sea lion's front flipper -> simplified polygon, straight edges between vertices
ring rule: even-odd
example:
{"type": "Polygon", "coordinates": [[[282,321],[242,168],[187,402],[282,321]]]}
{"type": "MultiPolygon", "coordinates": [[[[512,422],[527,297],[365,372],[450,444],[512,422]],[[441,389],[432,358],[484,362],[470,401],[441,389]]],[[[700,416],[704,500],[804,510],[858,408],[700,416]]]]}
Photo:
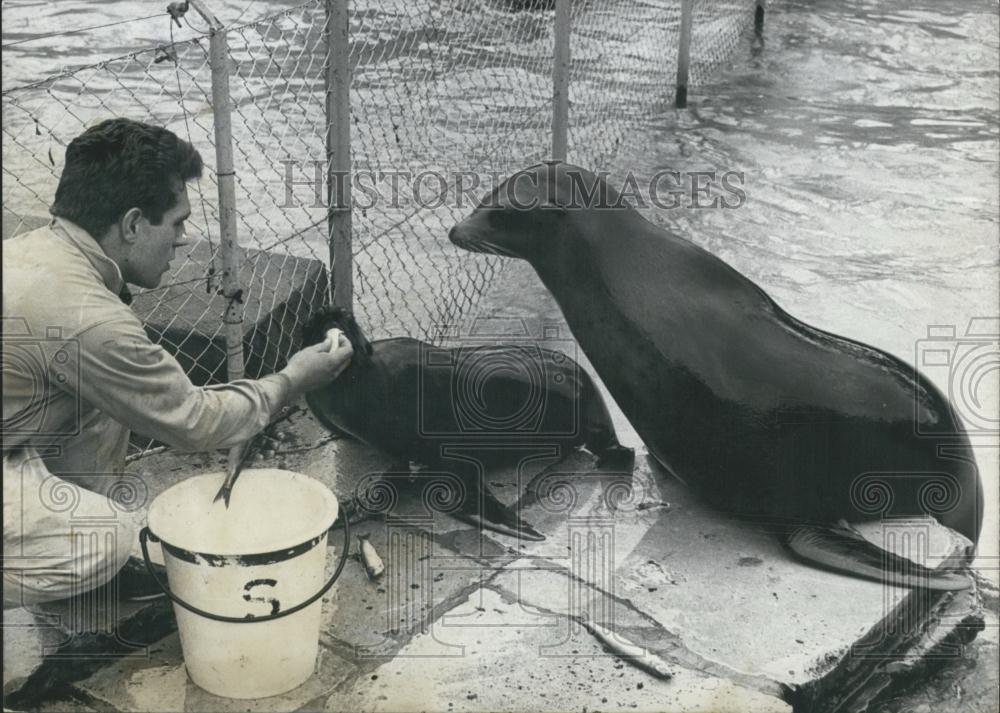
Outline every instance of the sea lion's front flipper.
{"type": "Polygon", "coordinates": [[[633,470],[635,461],[635,453],[633,449],[616,443],[596,453],[596,464],[599,469],[606,470],[614,470],[629,471],[633,470]]]}
{"type": "Polygon", "coordinates": [[[633,449],[620,444],[612,419],[601,395],[586,372],[580,369],[580,373],[585,382],[583,390],[585,406],[583,416],[585,431],[584,446],[595,456],[597,467],[603,470],[632,470],[634,466],[635,454],[633,449]]]}
{"type": "Polygon", "coordinates": [[[467,506],[456,512],[452,513],[454,517],[482,529],[490,530],[505,535],[531,541],[544,541],[546,537],[520,518],[514,509],[505,505],[500,501],[487,489],[483,487],[481,503],[481,514],[474,498],[467,502],[467,506]]]}
{"type": "Polygon", "coordinates": [[[970,587],[969,578],[962,575],[930,569],[908,559],[887,551],[868,541],[856,531],[845,525],[837,524],[826,526],[801,526],[794,529],[784,539],[784,544],[798,557],[812,564],[825,568],[894,585],[939,590],[960,590],[970,587]]]}

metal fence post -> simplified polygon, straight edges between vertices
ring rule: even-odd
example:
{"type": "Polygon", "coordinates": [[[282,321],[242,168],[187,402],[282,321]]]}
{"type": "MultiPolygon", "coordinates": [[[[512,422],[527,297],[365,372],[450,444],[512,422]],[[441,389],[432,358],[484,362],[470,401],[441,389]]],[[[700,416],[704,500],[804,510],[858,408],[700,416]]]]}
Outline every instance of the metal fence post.
{"type": "Polygon", "coordinates": [[[551,152],[552,158],[565,161],[567,156],[569,101],[570,41],[571,29],[570,0],[556,0],[555,9],[554,42],[553,87],[552,142],[551,152]]]}
{"type": "Polygon", "coordinates": [[[222,292],[227,302],[223,320],[226,348],[227,380],[244,378],[243,329],[243,293],[240,283],[240,269],[242,261],[242,250],[237,239],[237,219],[229,79],[229,58],[227,34],[223,25],[199,0],[191,0],[190,4],[210,26],[209,54],[212,82],[212,99],[221,239],[220,254],[222,265],[222,292]]]}
{"type": "Polygon", "coordinates": [[[681,0],[681,21],[678,54],[675,107],[680,108],[685,108],[687,104],[687,95],[689,72],[691,35],[693,8],[693,0],[681,0]]]}
{"type": "MultiPolygon", "coordinates": [[[[223,323],[226,348],[227,381],[243,378],[245,369],[243,349],[243,297],[240,282],[240,269],[242,261],[242,251],[237,239],[237,222],[228,62],[229,58],[227,34],[221,22],[198,0],[190,0],[190,4],[210,26],[209,57],[212,80],[212,100],[221,241],[220,254],[222,265],[222,293],[226,301],[223,323]]],[[[236,445],[229,449],[228,457],[230,466],[240,460],[242,445],[236,445]]]]}
{"type": "Polygon", "coordinates": [[[327,40],[326,91],[327,134],[326,138],[328,221],[330,273],[332,281],[331,299],[334,306],[352,309],[353,303],[352,214],[351,180],[350,97],[351,74],[348,0],[326,0],[326,33],[327,40]]]}

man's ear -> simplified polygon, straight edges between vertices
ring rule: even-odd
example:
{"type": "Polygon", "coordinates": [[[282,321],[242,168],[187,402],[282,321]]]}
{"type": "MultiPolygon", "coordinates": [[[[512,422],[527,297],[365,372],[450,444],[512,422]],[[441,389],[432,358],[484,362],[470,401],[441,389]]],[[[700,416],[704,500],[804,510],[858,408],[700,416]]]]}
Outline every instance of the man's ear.
{"type": "Polygon", "coordinates": [[[141,209],[137,207],[133,207],[124,214],[119,222],[122,232],[122,240],[126,243],[133,243],[138,239],[140,223],[143,219],[143,214],[141,209]]]}

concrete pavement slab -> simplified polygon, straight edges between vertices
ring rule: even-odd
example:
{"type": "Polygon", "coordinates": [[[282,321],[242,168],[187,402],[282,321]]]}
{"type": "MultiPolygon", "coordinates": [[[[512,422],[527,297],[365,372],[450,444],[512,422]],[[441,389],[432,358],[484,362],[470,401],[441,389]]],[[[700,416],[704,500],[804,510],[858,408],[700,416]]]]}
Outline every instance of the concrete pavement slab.
{"type": "Polygon", "coordinates": [[[451,619],[463,621],[462,626],[450,627],[440,633],[457,649],[454,656],[435,655],[439,645],[430,635],[419,635],[393,659],[347,689],[334,694],[325,702],[327,711],[607,711],[622,710],[653,711],[673,710],[726,712],[786,711],[791,709],[781,700],[698,671],[677,667],[671,680],[657,680],[608,653],[579,626],[567,642],[561,627],[552,625],[553,615],[522,606],[516,607],[498,592],[480,590],[449,613],[451,619]]]}
{"type": "Polygon", "coordinates": [[[316,666],[316,673],[302,685],[287,693],[262,699],[245,700],[222,698],[201,689],[189,679],[183,661],[179,637],[175,633],[150,649],[148,657],[132,657],[121,659],[74,686],[95,700],[123,711],[154,711],[158,713],[175,713],[209,711],[221,713],[263,713],[294,710],[319,696],[326,695],[354,672],[354,665],[329,651],[321,650],[316,666]]]}
{"type": "MultiPolygon", "coordinates": [[[[416,633],[427,631],[432,622],[456,597],[463,598],[494,572],[474,560],[443,549],[434,540],[433,521],[424,529],[405,522],[389,520],[360,523],[352,529],[355,534],[366,536],[385,564],[385,573],[375,581],[370,579],[359,561],[353,559],[348,562],[339,580],[324,598],[321,642],[346,656],[361,659],[390,656],[416,633]]],[[[340,549],[340,531],[335,531],[331,536],[340,549]]],[[[359,550],[356,536],[351,545],[354,554],[359,550]]]]}
{"type": "MultiPolygon", "coordinates": [[[[84,679],[124,658],[144,658],[156,643],[175,629],[175,623],[167,602],[127,603],[99,601],[97,596],[88,599],[86,595],[79,599],[35,605],[25,610],[35,624],[28,626],[26,614],[19,614],[20,620],[10,629],[4,631],[5,650],[10,645],[15,656],[21,652],[17,647],[22,646],[26,659],[13,658],[14,670],[22,675],[5,682],[5,704],[16,709],[32,709],[71,690],[73,683],[84,679]]],[[[10,659],[5,658],[5,670],[10,659]]]]}
{"type": "Polygon", "coordinates": [[[25,608],[19,607],[3,610],[3,691],[5,695],[16,690],[42,665],[45,655],[54,651],[65,638],[54,622],[37,616],[25,608]]]}
{"type": "MultiPolygon", "coordinates": [[[[569,632],[579,627],[583,621],[592,621],[614,634],[621,634],[623,640],[645,648],[650,653],[668,662],[738,683],[743,686],[777,697],[785,694],[781,684],[769,678],[746,674],[703,656],[686,647],[680,636],[634,607],[632,603],[581,579],[569,570],[548,566],[539,566],[540,561],[524,558],[516,562],[490,581],[490,588],[501,593],[514,607],[514,613],[521,607],[528,607],[533,618],[544,612],[553,617],[553,622],[566,632],[566,643],[563,648],[571,647],[569,632]]],[[[451,615],[445,615],[446,625],[451,615]]]]}

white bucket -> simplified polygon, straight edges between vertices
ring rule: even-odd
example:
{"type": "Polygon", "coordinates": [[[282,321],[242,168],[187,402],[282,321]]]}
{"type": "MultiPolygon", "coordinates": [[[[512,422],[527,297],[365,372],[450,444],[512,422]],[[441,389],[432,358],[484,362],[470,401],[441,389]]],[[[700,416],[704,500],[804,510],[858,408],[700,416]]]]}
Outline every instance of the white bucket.
{"type": "Polygon", "coordinates": [[[339,573],[326,582],[327,533],[337,518],[338,506],[336,496],[320,482],[300,474],[276,469],[243,470],[232,492],[229,507],[213,500],[226,475],[219,473],[191,477],[166,490],[156,498],[149,509],[149,526],[139,537],[145,554],[147,538],[161,543],[186,667],[190,678],[203,689],[219,696],[244,699],[268,697],[286,692],[305,682],[315,670],[323,594],[339,573]],[[313,604],[301,606],[315,596],[313,604]]]}

